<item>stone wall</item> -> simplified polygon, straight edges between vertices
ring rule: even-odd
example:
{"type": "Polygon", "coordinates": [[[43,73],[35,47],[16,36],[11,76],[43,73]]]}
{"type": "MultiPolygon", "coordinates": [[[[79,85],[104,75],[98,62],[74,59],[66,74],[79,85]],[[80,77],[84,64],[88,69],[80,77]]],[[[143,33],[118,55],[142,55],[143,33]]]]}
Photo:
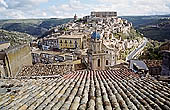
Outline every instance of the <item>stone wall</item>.
{"type": "Polygon", "coordinates": [[[0,44],[0,51],[6,49],[10,46],[10,43],[9,42],[5,42],[5,43],[0,44]]]}
{"type": "Polygon", "coordinates": [[[32,60],[31,51],[29,45],[26,44],[22,45],[21,45],[12,49],[6,50],[6,57],[7,55],[6,62],[8,74],[9,77],[15,77],[19,72],[22,68],[23,66],[28,65],[32,65],[32,60]]]}
{"type": "Polygon", "coordinates": [[[161,75],[164,76],[170,76],[170,51],[164,51],[163,54],[163,61],[161,75]]]}

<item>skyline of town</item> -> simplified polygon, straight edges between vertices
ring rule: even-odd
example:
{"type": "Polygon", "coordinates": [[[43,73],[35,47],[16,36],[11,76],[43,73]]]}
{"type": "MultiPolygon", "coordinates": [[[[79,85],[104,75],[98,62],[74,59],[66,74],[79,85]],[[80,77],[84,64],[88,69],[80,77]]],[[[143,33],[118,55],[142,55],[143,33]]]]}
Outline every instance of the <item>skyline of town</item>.
{"type": "Polygon", "coordinates": [[[77,17],[82,17],[87,14],[91,11],[117,11],[120,16],[124,16],[149,15],[156,15],[169,14],[170,10],[170,0],[148,0],[150,1],[144,0],[119,0],[119,2],[111,0],[85,0],[87,1],[79,0],[35,0],[37,1],[31,0],[24,1],[20,0],[0,0],[0,19],[18,19],[39,18],[68,18],[72,17],[75,13],[79,16],[77,17]]]}
{"type": "MultiPolygon", "coordinates": [[[[155,37],[159,32],[158,38],[165,39],[164,43],[145,36],[145,32],[149,33],[145,27],[145,31],[140,31],[133,22],[135,17],[131,20],[125,17],[119,17],[117,11],[92,11],[82,18],[77,14],[74,15],[74,19],[69,18],[65,19],[36,19],[0,20],[0,103],[0,109],[5,110],[78,110],[170,110],[170,42],[166,41],[166,37],[164,38],[159,35],[170,35],[169,31],[170,29],[170,16],[159,16],[155,16],[138,17],[138,25],[142,25],[139,23],[149,23],[150,25],[146,25],[155,37]],[[160,22],[152,25],[148,21],[156,22],[156,20],[160,22]],[[33,36],[29,31],[35,33],[33,36]],[[164,33],[159,31],[164,29],[164,33]],[[148,17],[153,19],[147,20],[148,17]]],[[[37,0],[37,3],[43,2],[45,3],[49,0],[37,0]]],[[[9,6],[6,2],[1,0],[5,7],[9,6]]],[[[105,0],[105,2],[109,2],[109,0],[105,0]]]]}

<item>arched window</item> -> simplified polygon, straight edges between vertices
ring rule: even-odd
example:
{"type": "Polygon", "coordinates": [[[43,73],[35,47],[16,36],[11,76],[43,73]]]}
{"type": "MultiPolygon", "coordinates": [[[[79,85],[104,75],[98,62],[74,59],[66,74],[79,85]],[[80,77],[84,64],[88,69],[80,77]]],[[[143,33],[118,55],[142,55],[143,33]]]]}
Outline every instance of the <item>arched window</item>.
{"type": "Polygon", "coordinates": [[[100,59],[98,59],[98,67],[100,67],[100,59]]]}
{"type": "Polygon", "coordinates": [[[107,59],[106,61],[106,65],[109,65],[109,63],[107,59]]]}

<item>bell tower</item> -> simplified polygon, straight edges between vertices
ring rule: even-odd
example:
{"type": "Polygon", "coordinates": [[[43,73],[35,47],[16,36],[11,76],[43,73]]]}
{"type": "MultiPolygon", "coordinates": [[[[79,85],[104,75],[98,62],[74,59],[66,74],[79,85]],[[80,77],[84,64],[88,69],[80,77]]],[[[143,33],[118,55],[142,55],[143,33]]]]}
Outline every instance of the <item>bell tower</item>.
{"type": "Polygon", "coordinates": [[[74,20],[75,22],[78,18],[76,14],[74,16],[74,20]]]}
{"type": "Polygon", "coordinates": [[[99,38],[101,38],[99,33],[96,31],[91,34],[90,48],[88,50],[88,60],[89,66],[91,70],[105,70],[105,55],[107,55],[103,52],[102,47],[102,40],[99,38]]]}

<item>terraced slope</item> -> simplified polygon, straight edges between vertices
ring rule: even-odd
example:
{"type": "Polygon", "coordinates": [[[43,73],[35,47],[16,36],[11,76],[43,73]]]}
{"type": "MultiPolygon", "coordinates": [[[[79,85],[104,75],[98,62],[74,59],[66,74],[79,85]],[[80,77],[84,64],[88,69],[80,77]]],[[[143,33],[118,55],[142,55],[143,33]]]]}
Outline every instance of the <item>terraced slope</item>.
{"type": "MultiPolygon", "coordinates": [[[[11,82],[13,86],[17,86],[19,82],[21,85],[17,88],[15,92],[13,90],[5,94],[0,94],[0,109],[11,110],[9,109],[30,110],[35,110],[33,109],[40,110],[78,110],[117,110],[170,110],[170,89],[166,83],[164,83],[152,80],[153,79],[140,78],[135,74],[126,70],[111,70],[107,71],[77,71],[73,73],[68,74],[61,78],[61,77],[53,79],[39,79],[35,80],[31,79],[25,80],[27,79],[21,80],[12,80],[11,82]]],[[[7,83],[11,83],[4,80],[0,82],[7,83]]]]}

